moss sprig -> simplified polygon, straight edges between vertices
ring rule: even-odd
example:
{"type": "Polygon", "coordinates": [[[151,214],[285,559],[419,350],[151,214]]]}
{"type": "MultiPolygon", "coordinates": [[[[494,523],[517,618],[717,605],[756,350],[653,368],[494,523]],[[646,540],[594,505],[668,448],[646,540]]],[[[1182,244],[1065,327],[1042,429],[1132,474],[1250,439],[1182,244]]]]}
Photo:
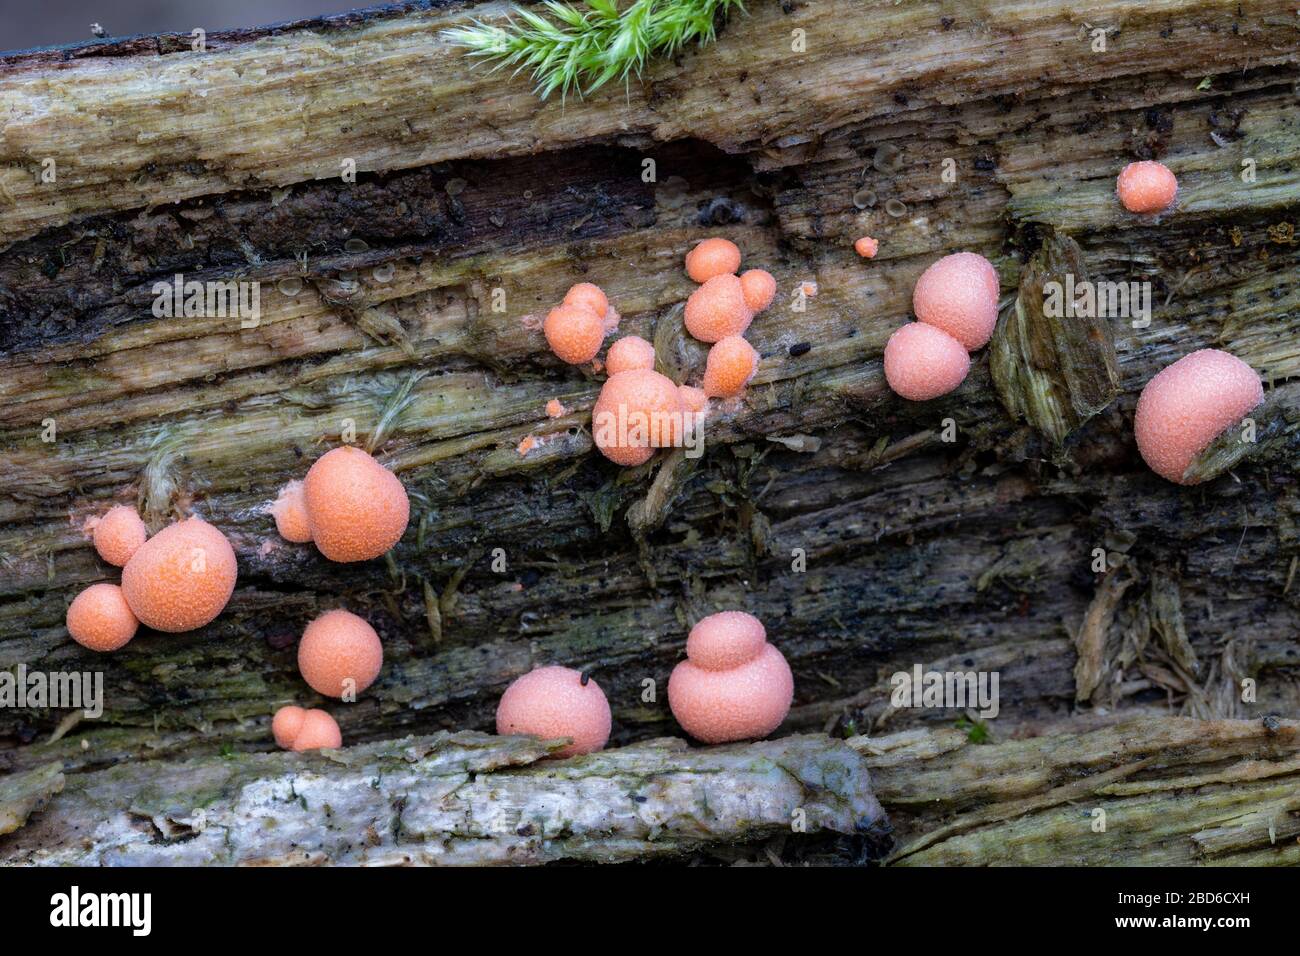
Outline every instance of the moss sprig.
{"type": "Polygon", "coordinates": [[[513,66],[516,72],[529,70],[537,93],[543,100],[559,90],[562,96],[590,94],[615,78],[628,82],[633,74],[639,76],[653,56],[673,56],[687,44],[696,41],[702,46],[714,41],[719,13],[724,19],[734,7],[743,9],[742,0],[635,0],[620,11],[619,0],[585,0],[581,6],[556,0],[547,0],[542,6],[549,16],[516,6],[504,26],[475,20],[472,25],[443,31],[443,38],[467,50],[470,56],[497,62],[497,68],[513,66]]]}

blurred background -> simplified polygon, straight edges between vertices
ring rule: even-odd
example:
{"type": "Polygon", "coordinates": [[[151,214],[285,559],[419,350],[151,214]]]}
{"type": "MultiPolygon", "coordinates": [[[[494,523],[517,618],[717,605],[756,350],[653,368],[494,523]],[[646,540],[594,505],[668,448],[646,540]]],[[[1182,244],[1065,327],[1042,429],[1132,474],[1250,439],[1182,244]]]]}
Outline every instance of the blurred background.
{"type": "Polygon", "coordinates": [[[380,1],[352,0],[204,0],[114,0],[110,2],[86,0],[0,0],[0,52],[93,40],[92,24],[99,23],[110,38],[142,34],[176,32],[188,33],[198,26],[210,33],[225,29],[258,26],[319,15],[342,12],[353,8],[380,5],[380,1]]]}

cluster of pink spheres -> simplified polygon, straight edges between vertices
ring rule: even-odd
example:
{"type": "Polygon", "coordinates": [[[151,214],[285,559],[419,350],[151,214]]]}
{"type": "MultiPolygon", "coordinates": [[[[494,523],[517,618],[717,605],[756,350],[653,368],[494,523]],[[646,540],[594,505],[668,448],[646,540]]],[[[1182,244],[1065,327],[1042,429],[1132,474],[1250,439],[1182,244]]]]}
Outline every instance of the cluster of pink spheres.
{"type": "MultiPolygon", "coordinates": [[[[784,656],[766,640],[765,628],[756,618],[743,612],[724,611],[702,619],[689,633],[686,659],[673,668],[668,687],[669,706],[674,716],[685,731],[699,741],[711,744],[762,738],[773,732],[787,716],[793,697],[793,677],[784,656]]],[[[595,752],[606,746],[611,730],[611,712],[606,697],[595,680],[576,670],[558,666],[538,668],[512,682],[502,697],[495,716],[498,734],[528,734],[547,739],[568,738],[571,742],[554,754],[563,757],[595,752]]]]}
{"type": "MultiPolygon", "coordinates": [[[[67,610],[66,623],[72,639],[95,652],[115,651],[128,644],[141,623],[160,632],[177,633],[195,630],[213,621],[227,605],[237,580],[237,556],[224,533],[195,516],[170,525],[151,538],[135,509],[118,506],[89,524],[95,549],[106,562],[123,567],[121,585],[96,583],[77,596],[67,610]]],[[[338,562],[356,562],[381,556],[401,538],[409,520],[409,498],[400,480],[361,449],[340,446],[315,461],[302,482],[289,482],[271,508],[280,535],[294,543],[312,541],[325,557],[338,562]]],[[[347,610],[332,610],[322,615],[307,626],[298,649],[299,669],[305,681],[321,695],[340,698],[362,692],[375,680],[382,666],[382,645],[372,626],[347,610]]],[[[281,745],[299,750],[341,745],[337,723],[324,711],[287,707],[276,713],[274,736],[281,745]]]]}
{"type": "MultiPolygon", "coordinates": [[[[742,260],[739,248],[729,240],[714,237],[701,241],[686,255],[685,268],[691,279],[701,284],[685,304],[684,324],[692,336],[711,345],[700,387],[677,383],[655,370],[654,345],[637,336],[625,336],[612,343],[605,358],[606,378],[593,409],[593,435],[597,448],[606,458],[626,468],[648,462],[657,448],[678,446],[683,441],[685,415],[706,412],[709,398],[729,398],[739,395],[757,371],[759,355],[743,336],[756,314],[768,308],[776,294],[776,283],[771,274],[758,268],[736,276],[742,260]],[[626,430],[599,427],[597,423],[627,421],[634,417],[647,423],[646,436],[628,434],[626,430]]],[[[561,360],[574,365],[595,361],[606,336],[616,328],[619,320],[602,289],[591,283],[578,283],[567,292],[562,303],[547,315],[542,328],[550,349],[561,360]]],[[[527,454],[538,442],[530,436],[519,445],[520,454],[527,454]]]]}
{"type": "Polygon", "coordinates": [[[687,300],[684,312],[684,326],[695,339],[711,345],[701,388],[707,398],[729,398],[739,395],[757,371],[759,355],[743,337],[755,315],[769,308],[777,291],[775,279],[765,270],[751,269],[737,277],[741,262],[740,248],[728,240],[716,237],[701,241],[686,255],[685,266],[688,276],[700,285],[687,300]]]}
{"type": "Polygon", "coordinates": [[[890,387],[903,398],[915,401],[929,400],[951,392],[965,380],[970,368],[969,352],[981,348],[991,337],[998,315],[999,278],[992,264],[982,256],[968,252],[960,252],[943,258],[929,266],[921,276],[913,290],[913,308],[918,321],[904,326],[890,336],[884,351],[884,371],[890,387]]]}
{"type": "Polygon", "coordinates": [[[281,537],[293,543],[314,542],[318,550],[329,560],[344,563],[368,560],[383,555],[402,537],[409,520],[409,499],[400,481],[363,449],[342,445],[326,453],[312,465],[303,481],[291,481],[281,491],[271,510],[281,537]]]}
{"type": "Polygon", "coordinates": [[[72,640],[93,651],[106,652],[119,650],[133,638],[140,623],[162,632],[177,633],[194,630],[214,620],[223,611],[233,592],[237,574],[235,552],[222,532],[196,516],[170,525],[151,538],[134,508],[118,505],[90,525],[96,550],[105,562],[122,568],[121,586],[105,582],[94,584],[78,594],[67,610],[65,622],[72,640]]]}
{"type": "MultiPolygon", "coordinates": [[[[279,534],[291,543],[313,542],[322,555],[333,561],[347,563],[373,559],[386,553],[401,537],[409,523],[410,504],[406,489],[395,475],[362,449],[343,445],[326,453],[311,466],[303,480],[287,483],[271,507],[279,534]]],[[[321,614],[307,625],[298,646],[298,667],[303,680],[321,696],[352,700],[374,683],[383,665],[383,648],[378,634],[366,620],[346,610],[334,609],[321,614]]],[[[297,751],[341,746],[341,733],[334,718],[325,711],[289,705],[276,711],[271,728],[279,746],[297,751]]]]}
{"type": "MultiPolygon", "coordinates": [[[[169,634],[194,630],[217,618],[230,599],[237,576],[235,552],[222,532],[195,516],[169,526],[151,538],[135,509],[118,505],[92,524],[94,548],[107,563],[123,568],[121,586],[98,582],[77,595],[65,617],[71,638],[93,651],[116,651],[132,639],[140,623],[169,634]]],[[[738,396],[756,370],[758,356],[742,337],[756,313],[771,305],[776,281],[762,269],[736,276],[742,255],[728,239],[712,238],[701,242],[686,256],[686,273],[700,285],[686,303],[685,324],[692,336],[711,344],[702,389],[676,385],[654,370],[654,346],[634,335],[615,341],[606,358],[607,377],[593,414],[623,406],[656,415],[705,410],[708,398],[738,396]]],[[[685,731],[706,744],[766,737],[786,718],[793,698],[793,677],[783,654],[768,642],[762,622],[744,612],[726,611],[699,620],[688,636],[686,658],[673,669],[668,688],[669,708],[685,731]]],[[[893,391],[910,400],[933,399],[958,387],[969,372],[969,353],[987,344],[996,323],[999,281],[991,262],[975,253],[964,252],[944,257],[925,270],[912,292],[916,318],[891,336],[884,352],[885,375],[893,391]]],[[[271,508],[280,535],[292,543],[312,542],[330,560],[349,563],[379,557],[399,541],[409,522],[410,500],[400,480],[361,449],[344,445],[318,458],[303,480],[287,483],[271,508]]],[[[1262,383],[1250,366],[1223,350],[1203,349],[1181,358],[1154,376],[1139,397],[1134,424],[1139,452],[1152,470],[1172,482],[1188,484],[1186,473],[1195,456],[1263,401],[1262,383]]],[[[605,747],[612,725],[609,703],[596,681],[574,669],[546,665],[520,677],[504,692],[495,715],[498,733],[570,739],[556,756],[590,753],[605,747]]],[[[307,684],[325,697],[345,698],[368,689],[383,667],[383,646],[371,624],[347,610],[326,611],[307,626],[298,647],[299,671],[307,684]]],[[[548,316],[543,331],[557,357],[574,364],[592,361],[619,318],[601,289],[580,282],[548,316]]],[[[278,746],[297,751],[342,746],[339,724],[325,711],[289,705],[275,712],[271,730],[278,746]]],[[[1122,170],[1116,192],[1127,210],[1147,214],[1170,209],[1177,195],[1176,177],[1160,163],[1139,162],[1122,170]]],[[[600,451],[619,465],[642,464],[654,449],[603,444],[600,451]]],[[[867,259],[878,252],[878,241],[864,236],[854,246],[867,259]]]]}

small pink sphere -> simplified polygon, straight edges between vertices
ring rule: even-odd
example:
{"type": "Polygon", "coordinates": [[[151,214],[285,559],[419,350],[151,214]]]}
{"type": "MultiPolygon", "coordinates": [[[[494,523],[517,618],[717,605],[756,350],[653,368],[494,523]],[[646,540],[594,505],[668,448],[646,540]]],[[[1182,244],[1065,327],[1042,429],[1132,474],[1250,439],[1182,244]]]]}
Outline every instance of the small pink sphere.
{"type": "Polygon", "coordinates": [[[1174,483],[1187,484],[1184,474],[1194,458],[1215,438],[1242,420],[1248,412],[1263,401],[1263,390],[1258,376],[1249,365],[1227,352],[1213,349],[1202,349],[1184,356],[1155,375],[1143,389],[1137,405],[1134,423],[1135,436],[1140,453],[1151,469],[1174,483]]]}
{"type": "Polygon", "coordinates": [[[308,624],[298,647],[298,662],[301,675],[312,688],[323,695],[338,698],[351,694],[359,694],[371,685],[381,671],[383,660],[382,644],[376,632],[367,621],[343,609],[335,609],[321,615],[308,624]]]}
{"type": "Polygon", "coordinates": [[[147,529],[134,507],[119,505],[109,510],[95,525],[93,533],[94,546],[102,559],[116,567],[123,567],[147,539],[147,529]]]}
{"type": "Polygon", "coordinates": [[[77,595],[66,612],[66,625],[73,640],[90,650],[105,652],[118,650],[132,639],[138,628],[139,622],[127,603],[121,588],[113,583],[101,582],[92,585],[77,595]]]}
{"type": "Polygon", "coordinates": [[[554,754],[560,758],[602,750],[608,739],[612,724],[611,712],[606,697],[595,680],[588,678],[584,686],[580,671],[560,666],[545,666],[517,678],[503,694],[496,711],[496,726],[498,735],[529,734],[545,739],[570,738],[572,742],[554,754]]]}
{"type": "Polygon", "coordinates": [[[963,252],[944,257],[927,268],[918,281],[913,291],[913,309],[918,320],[947,332],[968,351],[974,351],[987,343],[995,327],[998,310],[999,280],[995,269],[987,259],[975,253],[963,252]]]}
{"type": "Polygon", "coordinates": [[[271,730],[276,744],[285,749],[292,749],[292,745],[301,728],[307,711],[303,708],[292,705],[288,705],[277,710],[273,717],[271,730]]]}
{"type": "Polygon", "coordinates": [[[607,375],[612,376],[620,372],[636,369],[653,369],[655,364],[655,351],[652,344],[639,336],[629,335],[615,341],[608,349],[605,364],[607,375]]]}
{"type": "Polygon", "coordinates": [[[708,744],[762,738],[774,731],[787,716],[793,697],[793,676],[783,655],[767,641],[762,623],[744,612],[724,612],[705,618],[693,628],[687,642],[687,660],[680,662],[671,673],[668,688],[669,705],[679,724],[694,738],[708,744]]]}
{"type": "Polygon", "coordinates": [[[1178,185],[1174,173],[1161,163],[1153,161],[1141,161],[1128,164],[1117,177],[1116,192],[1121,202],[1128,211],[1138,213],[1156,213],[1169,208],[1175,201],[1178,185]]]}
{"type": "Polygon", "coordinates": [[[751,269],[739,276],[742,289],[742,293],[748,307],[756,314],[765,310],[770,306],[776,295],[777,285],[774,277],[767,271],[760,269],[751,269]]]}
{"type": "Polygon", "coordinates": [[[308,709],[305,714],[299,731],[293,742],[292,749],[299,752],[316,749],[339,749],[342,745],[341,731],[334,718],[325,711],[317,709],[308,709]]]}
{"type": "Polygon", "coordinates": [[[293,543],[305,543],[313,540],[313,534],[305,500],[302,481],[295,480],[288,483],[281,489],[276,500],[270,507],[278,532],[284,539],[293,543]]]}
{"type": "Polygon", "coordinates": [[[948,393],[959,387],[969,372],[970,356],[959,342],[945,332],[933,326],[917,322],[904,325],[890,336],[884,351],[884,368],[887,381],[895,393],[908,400],[921,401],[932,399],[948,393]]]}

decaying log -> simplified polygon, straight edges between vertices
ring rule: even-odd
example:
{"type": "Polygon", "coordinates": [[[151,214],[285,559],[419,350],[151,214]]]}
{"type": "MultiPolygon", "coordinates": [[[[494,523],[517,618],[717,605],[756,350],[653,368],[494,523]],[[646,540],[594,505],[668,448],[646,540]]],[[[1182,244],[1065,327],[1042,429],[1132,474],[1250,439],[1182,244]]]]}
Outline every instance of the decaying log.
{"type": "Polygon", "coordinates": [[[558,861],[615,862],[676,855],[714,843],[746,843],[792,833],[883,834],[884,821],[861,756],[841,741],[815,736],[795,736],[754,744],[691,750],[681,739],[661,739],[565,761],[542,760],[562,743],[461,732],[364,745],[322,755],[264,754],[201,758],[181,763],[141,761],[76,776],[40,822],[0,845],[0,863],[104,865],[534,864],[558,861]]]}
{"type": "MultiPolygon", "coordinates": [[[[44,708],[0,708],[0,771],[62,767],[66,795],[99,772],[157,774],[221,759],[267,761],[269,714],[282,703],[321,704],[298,677],[293,644],[312,615],[340,603],[368,616],[385,641],[385,670],[357,704],[333,706],[347,741],[381,749],[405,735],[492,727],[493,707],[508,681],[541,662],[589,668],[611,699],[617,745],[678,733],[662,692],[692,620],[737,606],[759,615],[795,670],[796,704],[784,731],[945,734],[963,713],[892,708],[888,677],[913,666],[1001,673],[1001,714],[986,727],[1001,754],[1019,728],[1084,726],[1098,711],[1245,718],[1300,714],[1296,637],[1300,630],[1300,130],[1294,116],[1300,37],[1292,3],[987,0],[981,3],[753,2],[710,47],[651,67],[643,84],[539,105],[524,81],[470,67],[437,36],[441,28],[505,12],[504,4],[421,3],[271,29],[210,35],[202,53],[182,37],[150,37],[0,57],[0,667],[104,672],[105,715],[77,723],[44,708]],[[684,250],[707,233],[726,235],[779,280],[779,299],[747,332],[764,361],[745,398],[711,415],[702,460],[667,453],[641,469],[619,471],[594,453],[587,425],[600,379],[559,364],[532,325],[577,280],[597,281],[674,378],[698,376],[704,352],[681,328],[684,250]],[[117,577],[89,548],[82,524],[114,502],[136,503],[152,527],[195,511],[225,530],[238,552],[241,581],[224,615],[194,635],[141,634],[116,655],[94,656],[68,641],[62,616],[80,587],[117,577]],[[1130,424],[1138,390],[1163,364],[1206,345],[1232,350],[1267,382],[1255,443],[1220,442],[1196,465],[1211,481],[1183,489],[1152,475],[1136,454],[1130,424]],[[343,566],[277,539],[267,507],[280,487],[353,429],[411,490],[412,528],[386,560],[343,566]],[[960,390],[932,403],[901,403],[880,369],[884,341],[909,315],[911,285],[933,258],[964,247],[994,261],[1010,310],[960,390]],[[1029,261],[1052,263],[1053,242],[1067,243],[1091,279],[1151,282],[1151,325],[1115,318],[1098,338],[1013,312],[1029,261]],[[184,278],[260,282],[261,320],[154,317],[154,284],[184,278]],[[1168,163],[1181,180],[1178,212],[1155,221],[1123,214],[1112,190],[1121,163],[1151,156],[1168,163]],[[1008,356],[1096,362],[1070,379],[1006,374],[1008,356]],[[851,242],[867,232],[881,239],[881,255],[864,264],[851,242]],[[791,290],[810,278],[820,291],[799,311],[791,290]],[[791,52],[791,30],[806,31],[807,53],[791,52]],[[554,397],[569,411],[554,421],[542,409],[554,397]]],[[[955,836],[901,860],[938,854],[955,836]]]]}
{"type": "MultiPolygon", "coordinates": [[[[720,852],[724,844],[750,844],[760,860],[794,833],[837,833],[865,842],[864,852],[894,865],[1121,864],[1293,865],[1300,861],[1300,724],[1290,721],[1217,721],[1148,717],[1077,734],[1059,732],[980,746],[958,729],[918,729],[839,742],[817,736],[795,736],[754,744],[692,750],[678,739],[659,739],[567,761],[541,759],[558,744],[461,732],[358,746],[326,755],[265,754],[138,762],[73,776],[66,790],[26,830],[0,841],[0,863],[295,865],[355,863],[364,865],[542,863],[566,860],[609,862],[720,852]],[[872,784],[891,817],[887,826],[872,784]]],[[[41,773],[47,789],[58,771],[55,764],[41,773]]]]}
{"type": "Polygon", "coordinates": [[[878,795],[889,811],[900,842],[889,862],[903,865],[1294,865],[1300,862],[1300,725],[1293,721],[1201,721],[1182,718],[1145,717],[1082,734],[1052,734],[988,746],[975,745],[956,729],[907,731],[877,739],[855,738],[848,743],[866,754],[878,795]]]}

